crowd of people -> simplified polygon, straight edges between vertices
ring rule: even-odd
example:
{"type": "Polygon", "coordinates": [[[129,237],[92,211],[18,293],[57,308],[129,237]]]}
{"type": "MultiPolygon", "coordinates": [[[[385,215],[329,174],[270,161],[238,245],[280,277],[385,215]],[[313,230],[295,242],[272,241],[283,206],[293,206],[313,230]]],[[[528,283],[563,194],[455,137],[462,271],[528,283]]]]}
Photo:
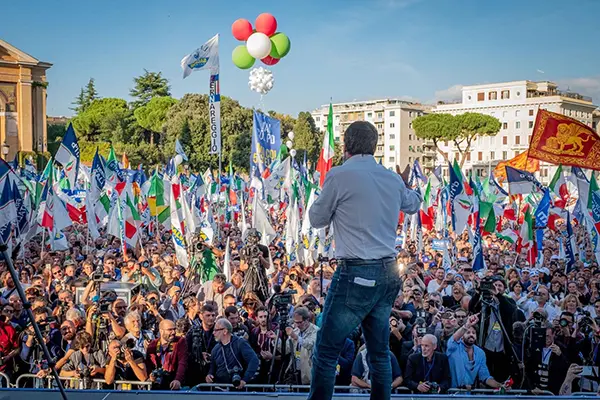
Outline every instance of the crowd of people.
{"type": "MultiPolygon", "coordinates": [[[[107,234],[90,243],[85,224],[68,228],[69,251],[49,251],[38,237],[24,244],[20,252],[15,252],[13,263],[60,376],[78,378],[83,382],[99,379],[107,386],[117,381],[150,382],[156,390],[181,390],[203,384],[230,384],[241,390],[248,384],[310,384],[313,352],[320,323],[320,314],[329,289],[339,278],[336,260],[320,258],[313,266],[290,262],[280,239],[263,246],[255,229],[241,229],[238,224],[221,223],[210,249],[221,267],[229,240],[231,273],[218,273],[203,283],[192,268],[185,270],[178,264],[168,232],[156,236],[145,232],[140,246],[123,254],[120,242],[107,234]],[[114,282],[131,283],[125,291],[114,282]]],[[[404,281],[389,317],[389,343],[393,386],[417,393],[446,393],[451,389],[523,389],[535,393],[566,394],[579,391],[597,391],[600,341],[600,269],[584,239],[585,231],[576,225],[574,234],[583,250],[571,271],[567,269],[551,230],[544,241],[543,262],[536,266],[528,265],[524,254],[516,254],[514,245],[491,235],[484,238],[483,250],[486,268],[478,271],[472,270],[472,249],[467,235],[450,235],[447,251],[433,250],[432,241],[443,237],[442,232],[424,232],[422,253],[417,253],[417,244],[409,240],[398,246],[398,273],[404,281]],[[443,268],[445,251],[452,259],[450,268],[443,268]]],[[[2,287],[0,291],[0,370],[13,382],[22,374],[34,374],[25,385],[38,385],[51,373],[4,260],[0,264],[2,287]]],[[[370,389],[370,364],[361,329],[357,329],[347,339],[337,362],[336,385],[352,386],[356,392],[370,389]]],[[[282,210],[272,209],[275,222],[282,210]]]]}

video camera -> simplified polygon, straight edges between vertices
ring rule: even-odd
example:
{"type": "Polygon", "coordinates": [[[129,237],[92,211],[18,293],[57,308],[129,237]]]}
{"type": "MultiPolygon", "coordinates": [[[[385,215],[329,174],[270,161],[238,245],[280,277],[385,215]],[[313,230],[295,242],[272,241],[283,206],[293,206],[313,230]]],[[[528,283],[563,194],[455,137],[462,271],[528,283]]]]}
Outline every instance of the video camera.
{"type": "Polygon", "coordinates": [[[481,279],[478,291],[484,301],[488,302],[491,301],[495,294],[495,292],[494,281],[492,277],[485,277],[481,279]]]}
{"type": "Polygon", "coordinates": [[[594,321],[592,320],[590,312],[581,308],[576,309],[582,316],[579,321],[578,324],[579,329],[582,334],[586,336],[590,334],[592,332],[594,321]]]}
{"type": "Polygon", "coordinates": [[[275,306],[278,311],[283,310],[287,311],[289,307],[293,302],[293,295],[297,294],[297,290],[286,290],[288,291],[276,293],[272,296],[271,303],[275,306]]]}

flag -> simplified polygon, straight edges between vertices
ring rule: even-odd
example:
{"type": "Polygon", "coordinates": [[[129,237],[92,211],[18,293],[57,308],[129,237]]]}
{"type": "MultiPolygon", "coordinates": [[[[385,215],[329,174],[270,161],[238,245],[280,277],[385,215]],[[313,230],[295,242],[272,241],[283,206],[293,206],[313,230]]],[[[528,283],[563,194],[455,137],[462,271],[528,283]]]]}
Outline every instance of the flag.
{"type": "Polygon", "coordinates": [[[496,234],[498,238],[507,241],[512,244],[516,243],[518,240],[519,235],[518,234],[515,230],[511,229],[506,229],[496,234]]]}
{"type": "Polygon", "coordinates": [[[549,218],[550,202],[550,193],[548,189],[546,189],[543,196],[538,205],[535,211],[535,222],[536,238],[538,249],[537,249],[539,254],[542,254],[543,248],[544,232],[547,227],[549,218]]]}
{"type": "Polygon", "coordinates": [[[124,152],[122,156],[122,160],[121,165],[122,163],[122,168],[128,170],[126,169],[130,169],[130,163],[127,156],[125,152],[124,152]]]}
{"type": "Polygon", "coordinates": [[[220,106],[220,84],[218,71],[217,73],[212,72],[210,77],[209,90],[209,118],[211,139],[210,142],[209,154],[221,154],[221,122],[220,115],[221,117],[220,106]]]}
{"type": "Polygon", "coordinates": [[[475,217],[475,224],[473,246],[473,263],[472,267],[473,271],[477,271],[481,270],[485,268],[485,266],[482,249],[482,241],[480,225],[480,218],[478,213],[475,217]]]}
{"type": "Polygon", "coordinates": [[[320,173],[320,179],[319,184],[322,188],[327,172],[332,168],[334,153],[334,144],[333,121],[333,111],[332,104],[330,103],[328,116],[327,123],[327,131],[324,136],[323,143],[321,151],[316,170],[320,173]]]}
{"type": "Polygon", "coordinates": [[[184,161],[188,161],[188,157],[187,156],[179,139],[176,139],[175,144],[175,150],[178,155],[181,155],[184,161]]]}
{"type": "Polygon", "coordinates": [[[230,243],[230,239],[226,237],[226,246],[223,265],[223,274],[224,272],[226,278],[226,282],[230,282],[231,280],[231,264],[230,260],[231,258],[230,243]]]}
{"type": "Polygon", "coordinates": [[[468,219],[472,209],[472,203],[470,198],[467,194],[465,187],[465,183],[463,181],[462,174],[457,174],[456,170],[451,165],[449,169],[450,175],[450,192],[449,194],[452,213],[452,226],[454,231],[458,234],[462,234],[467,224],[468,219]]]}
{"type": "Polygon", "coordinates": [[[159,177],[156,170],[150,180],[150,187],[147,196],[147,201],[150,213],[150,215],[157,218],[158,222],[164,225],[168,228],[169,226],[170,210],[165,198],[165,183],[163,179],[159,177]]]}
{"type": "Polygon", "coordinates": [[[559,165],[549,185],[550,190],[560,198],[553,203],[559,207],[564,208],[567,204],[569,197],[569,193],[567,187],[567,183],[564,177],[562,166],[563,165],[559,165]]]}
{"type": "Polygon", "coordinates": [[[173,239],[177,259],[180,265],[187,269],[189,265],[187,250],[187,245],[185,239],[185,233],[183,230],[183,218],[181,214],[179,202],[181,201],[180,196],[180,186],[178,178],[175,176],[171,182],[170,200],[171,222],[172,237],[173,239]]]}
{"type": "Polygon", "coordinates": [[[499,162],[493,172],[494,176],[501,181],[504,181],[506,178],[506,172],[505,167],[508,166],[512,167],[516,169],[525,171],[533,173],[539,170],[539,160],[537,160],[528,156],[528,151],[526,151],[506,161],[499,162]]]}
{"type": "Polygon", "coordinates": [[[181,66],[183,70],[183,77],[184,79],[194,71],[208,69],[218,73],[219,69],[219,54],[218,50],[219,40],[219,34],[217,34],[200,47],[190,54],[186,55],[181,61],[181,66]]]}
{"type": "Polygon", "coordinates": [[[571,271],[576,261],[573,250],[575,246],[574,240],[575,236],[572,229],[570,213],[567,210],[567,223],[566,221],[567,227],[566,232],[563,232],[564,240],[565,246],[564,244],[564,249],[566,264],[566,268],[565,274],[571,271]]]}
{"type": "Polygon", "coordinates": [[[74,190],[78,175],[80,156],[80,150],[73,126],[70,122],[61,144],[55,156],[55,161],[62,165],[66,176],[69,182],[70,188],[74,190]]]}
{"type": "Polygon", "coordinates": [[[523,249],[527,250],[527,260],[529,264],[533,266],[537,257],[537,250],[534,244],[533,219],[531,213],[531,209],[532,208],[528,207],[525,213],[524,218],[519,235],[519,238],[517,244],[517,252],[521,252],[522,248],[523,249]]]}
{"type": "Polygon", "coordinates": [[[107,180],[114,184],[125,181],[124,176],[119,164],[113,147],[111,143],[108,159],[106,160],[107,180]]]}
{"type": "Polygon", "coordinates": [[[555,164],[559,164],[591,169],[600,170],[600,136],[590,127],[575,119],[559,114],[540,109],[537,114],[529,149],[529,157],[555,164]]]}
{"type": "Polygon", "coordinates": [[[506,172],[507,180],[509,184],[509,191],[511,195],[522,194],[529,194],[535,190],[536,188],[542,191],[544,190],[543,186],[537,180],[532,173],[525,171],[519,170],[509,166],[506,166],[506,172]]]}

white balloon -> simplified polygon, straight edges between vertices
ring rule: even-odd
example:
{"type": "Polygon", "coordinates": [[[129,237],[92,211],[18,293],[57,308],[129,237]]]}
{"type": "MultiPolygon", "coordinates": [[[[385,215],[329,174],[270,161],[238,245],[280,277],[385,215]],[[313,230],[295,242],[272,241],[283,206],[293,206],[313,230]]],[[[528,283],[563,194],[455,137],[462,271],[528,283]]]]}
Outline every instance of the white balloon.
{"type": "Polygon", "coordinates": [[[293,144],[292,141],[288,140],[287,142],[286,140],[286,145],[288,148],[292,148],[293,144]]]}
{"type": "Polygon", "coordinates": [[[262,67],[258,67],[251,70],[249,77],[249,85],[250,89],[258,93],[265,95],[272,89],[274,84],[274,80],[272,72],[262,67]]]}
{"type": "Polygon", "coordinates": [[[180,165],[183,161],[183,157],[179,154],[177,154],[174,158],[174,162],[176,167],[180,165]]]}
{"type": "Polygon", "coordinates": [[[292,131],[291,130],[288,134],[288,138],[291,140],[295,139],[294,138],[294,132],[292,131]]]}
{"type": "Polygon", "coordinates": [[[263,33],[259,32],[254,32],[248,39],[246,43],[247,50],[250,55],[257,59],[262,59],[266,57],[270,54],[271,50],[271,42],[269,37],[263,33]]]}
{"type": "Polygon", "coordinates": [[[293,157],[295,157],[297,152],[296,153],[296,149],[291,149],[290,151],[290,155],[293,157]]]}

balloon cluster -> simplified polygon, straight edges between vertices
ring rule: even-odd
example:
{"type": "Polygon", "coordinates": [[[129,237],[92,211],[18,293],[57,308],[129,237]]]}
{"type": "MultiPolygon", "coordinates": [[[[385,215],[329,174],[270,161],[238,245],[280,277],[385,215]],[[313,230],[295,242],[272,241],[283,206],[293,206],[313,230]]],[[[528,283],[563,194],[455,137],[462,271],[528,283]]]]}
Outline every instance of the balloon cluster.
{"type": "Polygon", "coordinates": [[[262,67],[258,67],[251,70],[249,78],[249,85],[250,89],[263,95],[267,94],[273,87],[274,83],[274,80],[272,72],[262,67]]]}
{"type": "Polygon", "coordinates": [[[289,153],[291,157],[295,157],[297,153],[296,149],[293,148],[294,131],[290,131],[288,134],[288,139],[286,142],[286,146],[289,150],[289,153]]]}
{"type": "Polygon", "coordinates": [[[239,69],[250,69],[254,64],[256,59],[260,59],[265,64],[270,66],[278,63],[280,59],[284,57],[289,53],[291,44],[289,39],[283,32],[276,32],[277,28],[277,22],[274,16],[268,13],[263,13],[258,16],[255,22],[255,31],[251,23],[245,19],[238,19],[232,25],[232,33],[235,38],[240,41],[246,41],[245,45],[239,45],[233,50],[232,57],[233,62],[239,69]]]}

